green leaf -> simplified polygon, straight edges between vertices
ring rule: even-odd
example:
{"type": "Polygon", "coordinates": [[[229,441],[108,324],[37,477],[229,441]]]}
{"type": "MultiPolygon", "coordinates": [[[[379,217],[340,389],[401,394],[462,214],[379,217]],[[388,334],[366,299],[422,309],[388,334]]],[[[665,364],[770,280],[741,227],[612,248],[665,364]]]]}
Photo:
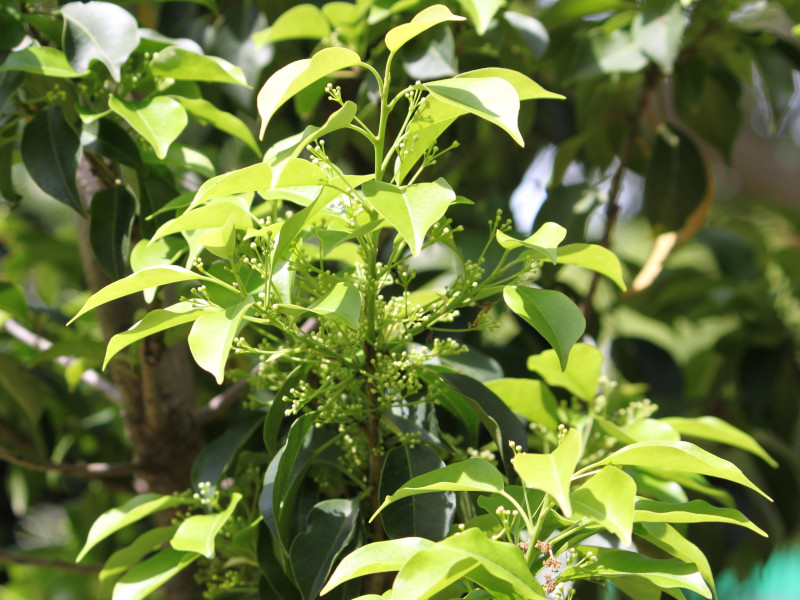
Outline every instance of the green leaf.
{"type": "Polygon", "coordinates": [[[513,86],[517,93],[521,101],[536,99],[565,99],[563,95],[548,91],[529,77],[515,70],[499,67],[487,67],[458,74],[455,79],[490,78],[499,78],[504,80],[513,86]]]}
{"type": "Polygon", "coordinates": [[[427,600],[468,574],[479,565],[479,561],[462,552],[438,545],[431,548],[422,550],[413,555],[400,570],[394,581],[392,589],[392,598],[422,600],[427,600]]]}
{"type": "Polygon", "coordinates": [[[455,39],[450,27],[441,27],[425,33],[413,42],[403,53],[403,68],[410,79],[425,81],[454,76],[458,70],[458,61],[456,55],[455,39]]]}
{"type": "Polygon", "coordinates": [[[28,316],[28,309],[24,293],[18,285],[7,281],[0,281],[0,311],[5,312],[18,319],[27,320],[28,316]]]}
{"type": "Polygon", "coordinates": [[[149,267],[167,265],[174,263],[177,259],[185,250],[185,242],[176,238],[164,238],[152,242],[145,238],[140,240],[132,249],[130,255],[130,264],[133,271],[138,271],[149,267]]]}
{"type": "Polygon", "coordinates": [[[154,287],[195,279],[198,280],[213,281],[209,278],[181,267],[172,265],[165,265],[143,269],[118,281],[113,282],[90,297],[81,309],[68,323],[71,323],[82,315],[98,306],[119,298],[154,287]]]}
{"type": "Polygon", "coordinates": [[[137,21],[127,10],[108,2],[91,1],[86,3],[80,2],[71,2],[62,6],[59,10],[64,19],[63,45],[69,62],[76,71],[82,72],[88,70],[92,60],[99,60],[106,66],[115,81],[120,81],[120,68],[140,43],[137,21]]]}
{"type": "Polygon", "coordinates": [[[165,158],[170,145],[180,134],[188,123],[188,117],[185,109],[173,98],[165,96],[157,96],[148,100],[136,101],[123,101],[114,96],[109,96],[108,107],[122,118],[152,146],[159,158],[165,158]]]}
{"type": "Polygon", "coordinates": [[[220,223],[225,223],[232,218],[232,223],[235,228],[245,230],[253,226],[253,219],[248,210],[246,202],[237,198],[221,199],[192,210],[188,210],[181,215],[164,223],[154,234],[150,241],[151,245],[166,236],[175,233],[200,229],[218,228],[220,223]]]}
{"type": "Polygon", "coordinates": [[[337,586],[351,579],[379,572],[398,571],[416,553],[434,546],[433,542],[424,538],[408,537],[399,539],[368,544],[357,549],[342,559],[334,571],[325,587],[320,591],[320,595],[324,595],[337,586]]]}
{"type": "Polygon", "coordinates": [[[90,152],[104,156],[112,160],[137,169],[141,169],[142,162],[139,150],[127,131],[109,118],[103,118],[91,124],[84,124],[83,134],[93,134],[95,139],[85,149],[90,152]]]}
{"type": "Polygon", "coordinates": [[[717,477],[731,481],[752,489],[771,501],[771,499],[754,484],[733,464],[706,451],[688,442],[641,442],[624,447],[595,464],[606,464],[662,468],[717,477]]]}
{"type": "Polygon", "coordinates": [[[583,485],[570,494],[570,502],[576,514],[588,517],[601,525],[607,530],[617,536],[625,546],[630,545],[634,516],[634,508],[636,493],[636,484],[632,478],[621,470],[614,467],[604,467],[600,472],[593,476],[583,485]]]}
{"type": "Polygon", "coordinates": [[[67,122],[60,107],[53,106],[45,111],[39,112],[24,128],[21,144],[21,154],[24,165],[33,180],[41,189],[81,214],[85,214],[85,210],[77,189],[75,178],[80,150],[80,138],[67,122]]]}
{"type": "Polygon", "coordinates": [[[126,347],[148,336],[173,327],[196,320],[199,316],[208,311],[208,307],[191,301],[177,303],[164,309],[155,309],[146,314],[144,318],[137,322],[126,331],[115,335],[110,339],[106,351],[103,366],[103,370],[114,355],[126,347]]]}
{"type": "Polygon", "coordinates": [[[386,34],[384,39],[387,47],[391,53],[395,52],[406,43],[417,36],[431,28],[439,24],[450,21],[460,21],[467,20],[463,17],[455,15],[445,6],[438,4],[429,7],[423,10],[413,17],[411,21],[393,28],[386,34]]]}
{"type": "Polygon", "coordinates": [[[373,181],[365,182],[362,187],[367,203],[391,224],[405,240],[414,256],[421,251],[425,236],[430,228],[442,218],[450,205],[456,200],[456,194],[443,178],[439,178],[435,182],[411,185],[403,189],[388,183],[373,181]]]}
{"type": "Polygon", "coordinates": [[[578,243],[566,245],[558,249],[558,264],[574,264],[601,274],[612,280],[622,291],[626,291],[627,287],[625,283],[620,262],[616,255],[610,250],[600,245],[578,243]]]}
{"type": "Polygon", "coordinates": [[[229,520],[242,497],[240,493],[234,492],[227,508],[222,513],[203,515],[194,515],[189,517],[180,524],[170,543],[173,549],[181,551],[199,553],[209,559],[215,557],[215,538],[225,524],[229,520]]]}
{"type": "Polygon", "coordinates": [[[631,73],[639,71],[648,65],[648,60],[639,44],[633,38],[627,29],[618,29],[608,32],[602,28],[598,28],[589,33],[584,49],[583,56],[572,77],[574,79],[584,79],[612,73],[631,73]]]}
{"type": "Polygon", "coordinates": [[[496,233],[496,238],[499,244],[505,249],[510,250],[523,247],[527,249],[531,255],[540,260],[546,260],[555,263],[558,257],[557,247],[564,239],[567,233],[566,229],[556,223],[549,222],[544,224],[534,233],[524,240],[518,240],[506,234],[499,230],[496,233]]]}
{"type": "Polygon", "coordinates": [[[408,128],[408,139],[414,139],[414,143],[408,150],[408,154],[403,154],[399,167],[394,170],[399,174],[398,179],[402,181],[428,149],[432,148],[438,138],[458,117],[464,115],[467,111],[429,95],[424,99],[412,118],[408,128]]]}
{"type": "Polygon", "coordinates": [[[478,34],[483,36],[487,30],[489,25],[499,10],[505,5],[505,0],[458,0],[459,4],[473,23],[478,34]]]}
{"type": "Polygon", "coordinates": [[[362,311],[362,299],[361,294],[354,284],[339,282],[328,292],[305,309],[321,316],[329,316],[334,319],[341,322],[352,329],[357,329],[362,311]]]}
{"type": "Polygon", "coordinates": [[[267,163],[258,163],[253,165],[217,176],[203,183],[197,191],[189,207],[190,210],[210,199],[224,196],[249,193],[269,188],[272,180],[272,170],[267,163]]]}
{"type": "Polygon", "coordinates": [[[519,145],[524,147],[524,141],[518,128],[518,118],[520,106],[520,99],[513,85],[504,79],[498,77],[468,78],[455,78],[425,83],[421,85],[438,99],[491,122],[507,132],[519,145]]]}
{"type": "Polygon", "coordinates": [[[275,456],[278,451],[278,442],[280,431],[280,427],[285,417],[285,411],[291,404],[289,397],[291,391],[302,379],[305,373],[305,365],[301,364],[294,369],[284,378],[282,383],[276,392],[272,405],[270,407],[264,422],[263,436],[266,449],[271,456],[275,456]]]}
{"type": "Polygon", "coordinates": [[[117,531],[158,511],[190,503],[187,499],[176,496],[168,496],[152,493],[148,493],[136,496],[121,506],[105,512],[94,522],[88,534],[86,542],[76,558],[77,563],[81,561],[93,547],[117,531]]]}
{"type": "Polygon", "coordinates": [[[132,221],[136,211],[136,200],[122,184],[98,191],[92,198],[90,210],[90,231],[89,235],[92,248],[99,265],[113,279],[120,279],[126,270],[130,248],[130,232],[132,221]]]}
{"type": "Polygon", "coordinates": [[[244,86],[249,87],[244,74],[240,68],[219,57],[202,55],[176,46],[170,46],[155,54],[150,64],[151,71],[156,77],[169,78],[176,80],[217,82],[244,86]]]}
{"type": "Polygon", "coordinates": [[[689,218],[702,204],[709,187],[705,160],[698,148],[689,136],[676,129],[664,126],[660,129],[646,175],[643,211],[653,225],[664,231],[679,231],[689,218]]]}
{"type": "Polygon", "coordinates": [[[660,419],[669,424],[682,435],[721,443],[740,448],[760,457],[772,467],[777,468],[778,464],[753,437],[723,420],[712,416],[704,416],[693,418],[671,417],[660,419]]]}
{"type": "Polygon", "coordinates": [[[404,485],[393,494],[387,497],[370,520],[370,522],[388,505],[400,499],[419,494],[434,492],[453,491],[502,492],[504,485],[502,475],[497,469],[485,460],[477,458],[472,458],[461,462],[455,463],[413,478],[404,485]]]}
{"type": "Polygon", "coordinates": [[[99,579],[101,586],[101,592],[105,597],[109,596],[111,591],[110,586],[125,572],[151,553],[160,549],[172,536],[177,528],[177,524],[169,526],[160,527],[147,531],[139,536],[129,545],[115,552],[108,558],[99,574],[99,579]]]}
{"type": "Polygon", "coordinates": [[[510,309],[529,323],[550,343],[558,356],[562,369],[566,369],[570,350],[583,333],[586,325],[585,320],[577,306],[566,296],[560,292],[519,286],[506,286],[503,291],[504,299],[510,309]]]}
{"type": "Polygon", "coordinates": [[[331,570],[334,563],[353,537],[359,514],[358,500],[330,499],[317,503],[309,512],[307,529],[297,536],[290,549],[290,560],[293,574],[304,600],[312,600],[317,598],[331,570]]]}
{"type": "Polygon", "coordinates": [[[47,393],[47,387],[44,381],[27,368],[13,356],[5,354],[0,354],[0,391],[5,392],[5,405],[9,398],[14,401],[25,415],[31,425],[36,426],[41,418],[44,411],[47,393]]]}
{"type": "Polygon", "coordinates": [[[80,72],[76,71],[69,63],[65,54],[61,51],[47,46],[37,47],[30,46],[21,50],[11,52],[6,59],[0,66],[0,72],[11,71],[18,71],[58,78],[75,78],[84,77],[88,72],[87,68],[80,72]]]}
{"type": "Polygon", "coordinates": [[[220,386],[223,382],[225,366],[231,349],[231,345],[243,318],[249,308],[253,303],[253,298],[249,296],[238,304],[212,312],[207,312],[196,319],[189,334],[188,339],[189,348],[195,361],[199,366],[213,375],[220,386]]]}
{"type": "Polygon", "coordinates": [[[200,98],[187,98],[180,96],[171,96],[185,108],[188,114],[203,124],[210,125],[241,140],[249,148],[260,157],[261,151],[250,129],[242,120],[230,113],[220,109],[210,102],[200,98]]]}
{"type": "Polygon", "coordinates": [[[192,147],[176,143],[172,143],[169,148],[165,157],[160,159],[148,149],[144,149],[144,159],[148,164],[159,165],[166,165],[178,167],[181,169],[192,170],[204,177],[214,177],[217,173],[213,162],[202,152],[192,147]]]}
{"type": "Polygon", "coordinates": [[[672,74],[675,59],[681,44],[685,23],[685,19],[681,3],[677,1],[670,3],[657,3],[653,6],[649,6],[642,12],[637,13],[632,22],[631,29],[634,38],[648,58],[658,65],[663,73],[668,76],[672,74]]]}
{"type": "Polygon", "coordinates": [[[199,483],[205,483],[210,484],[210,494],[213,494],[223,474],[227,471],[241,447],[247,442],[257,428],[262,425],[261,420],[264,414],[256,413],[246,413],[247,420],[237,423],[226,430],[223,434],[204,446],[193,463],[191,473],[192,486],[195,490],[199,490],[199,483]]]}
{"type": "Polygon", "coordinates": [[[301,154],[306,148],[310,144],[321,137],[330,133],[347,127],[354,119],[357,113],[358,107],[354,102],[347,100],[344,105],[331,114],[323,125],[319,127],[309,126],[303,131],[303,136],[292,152],[291,156],[295,158],[301,154]]]}
{"type": "Polygon", "coordinates": [[[236,236],[235,232],[236,226],[236,219],[235,215],[229,215],[227,220],[223,226],[206,232],[198,238],[198,242],[214,255],[227,260],[231,260],[233,256],[236,242],[236,236]]]}
{"type": "Polygon", "coordinates": [[[540,454],[520,453],[513,458],[512,462],[524,485],[529,488],[542,491],[551,496],[558,504],[563,514],[568,518],[572,515],[569,491],[571,478],[580,457],[581,449],[580,435],[577,429],[571,428],[554,451],[548,454],[540,454]]]}
{"type": "Polygon", "coordinates": [[[602,354],[597,348],[581,342],[576,344],[572,350],[566,367],[563,372],[557,354],[552,350],[548,350],[528,358],[527,365],[528,369],[540,375],[549,385],[563,388],[579,398],[588,402],[593,400],[596,394],[603,360],[602,354]]]}
{"type": "MultiPolygon", "coordinates": [[[[400,500],[385,509],[382,518],[383,526],[389,538],[421,537],[437,541],[443,539],[448,533],[456,506],[456,495],[452,492],[437,493],[411,497],[400,500]]],[[[389,451],[384,458],[380,483],[380,498],[394,493],[407,482],[415,477],[446,466],[433,450],[423,445],[416,446],[400,445],[389,451]]]]}
{"type": "Polygon", "coordinates": [[[278,239],[272,254],[272,266],[274,273],[278,264],[286,258],[286,254],[292,244],[297,238],[303,229],[305,229],[314,217],[330,202],[331,198],[321,195],[310,204],[290,217],[285,221],[280,229],[278,239]]]}
{"type": "Polygon", "coordinates": [[[200,554],[189,552],[181,552],[170,548],[161,551],[134,567],[123,576],[115,586],[113,591],[112,600],[141,600],[160,587],[198,558],[200,554]]]}
{"type": "Polygon", "coordinates": [[[534,379],[516,378],[503,378],[487,382],[486,386],[501,399],[510,409],[526,418],[529,422],[541,424],[551,431],[556,431],[560,422],[557,415],[558,404],[555,397],[547,386],[542,382],[534,379]]]}
{"type": "Polygon", "coordinates": [[[723,508],[715,507],[703,500],[696,499],[686,503],[667,503],[641,498],[637,500],[634,515],[634,521],[638,523],[682,523],[721,522],[744,527],[762,536],[767,537],[765,532],[749,520],[738,510],[731,508],[723,508]]]}
{"type": "Polygon", "coordinates": [[[305,39],[320,40],[327,37],[331,32],[330,24],[318,7],[311,4],[300,4],[290,8],[281,14],[270,27],[255,33],[251,36],[254,42],[259,45],[265,45],[282,41],[298,39],[305,39]]]}
{"type": "Polygon", "coordinates": [[[624,6],[622,0],[558,0],[543,11],[539,17],[542,22],[549,27],[554,27],[574,20],[578,20],[584,17],[619,9],[624,6]]]}
{"type": "Polygon", "coordinates": [[[683,588],[696,592],[706,598],[711,598],[711,594],[696,567],[676,559],[653,559],[639,553],[601,548],[593,549],[599,560],[580,567],[567,567],[560,576],[565,580],[574,579],[607,579],[612,581],[620,579],[646,580],[664,590],[683,588]]]}
{"type": "Polygon", "coordinates": [[[360,63],[361,59],[355,52],[342,48],[325,48],[310,58],[293,62],[274,73],[267,81],[258,93],[257,100],[257,106],[259,114],[262,120],[259,137],[263,139],[264,133],[269,122],[277,109],[299,92],[320,79],[337,71],[348,68],[360,63]]]}

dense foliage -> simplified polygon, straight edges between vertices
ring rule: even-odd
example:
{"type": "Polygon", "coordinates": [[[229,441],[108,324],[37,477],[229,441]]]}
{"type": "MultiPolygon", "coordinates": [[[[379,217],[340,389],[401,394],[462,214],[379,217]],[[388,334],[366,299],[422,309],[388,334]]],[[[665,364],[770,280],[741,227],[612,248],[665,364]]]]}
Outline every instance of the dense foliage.
{"type": "Polygon", "coordinates": [[[69,597],[303,598],[568,598],[594,594],[599,581],[634,599],[715,595],[713,574],[722,561],[752,566],[758,534],[780,539],[795,529],[797,388],[800,341],[796,246],[800,221],[791,209],[753,203],[712,206],[734,156],[745,91],[760,89],[767,131],[786,132],[800,53],[790,34],[794,5],[561,0],[544,8],[495,0],[338,2],[217,5],[208,0],[194,4],[8,3],[0,14],[0,211],[2,344],[0,437],[8,508],[19,520],[0,598],[49,597],[56,588],[69,597]],[[729,524],[751,531],[735,557],[686,531],[689,523],[729,524]],[[538,205],[523,183],[537,177],[548,183],[538,205]],[[40,567],[64,569],[61,578],[35,578],[40,567]],[[519,181],[511,221],[501,212],[519,181]]]}

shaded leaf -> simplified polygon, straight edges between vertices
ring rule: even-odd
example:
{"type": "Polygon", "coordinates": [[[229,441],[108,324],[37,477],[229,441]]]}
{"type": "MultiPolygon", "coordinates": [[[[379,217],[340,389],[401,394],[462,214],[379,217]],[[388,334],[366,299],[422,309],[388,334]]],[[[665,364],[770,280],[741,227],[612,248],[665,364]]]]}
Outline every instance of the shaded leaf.
{"type": "Polygon", "coordinates": [[[658,65],[665,75],[671,75],[677,53],[681,43],[685,24],[685,20],[681,3],[677,2],[657,4],[646,7],[644,11],[637,13],[632,22],[631,29],[633,36],[646,56],[658,65]]]}
{"type": "Polygon", "coordinates": [[[199,491],[199,483],[210,483],[210,492],[212,496],[221,477],[229,468],[238,452],[256,430],[262,425],[261,421],[263,415],[256,413],[245,413],[247,419],[230,427],[221,435],[206,445],[200,452],[192,465],[191,476],[193,488],[199,491]]]}
{"type": "Polygon", "coordinates": [[[105,272],[113,279],[118,279],[122,277],[127,268],[128,257],[130,252],[130,230],[132,221],[136,211],[136,201],[124,185],[118,185],[101,190],[93,195],[90,210],[90,230],[89,234],[91,245],[98,263],[105,272]]]}

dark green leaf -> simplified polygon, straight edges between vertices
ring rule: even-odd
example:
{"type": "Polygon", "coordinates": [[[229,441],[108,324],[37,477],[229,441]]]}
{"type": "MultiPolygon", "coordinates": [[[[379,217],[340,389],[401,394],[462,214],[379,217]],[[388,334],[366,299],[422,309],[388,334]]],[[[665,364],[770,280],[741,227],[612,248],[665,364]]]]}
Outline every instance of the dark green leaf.
{"type": "Polygon", "coordinates": [[[130,235],[131,225],[136,209],[135,200],[124,185],[117,185],[99,191],[93,196],[90,211],[90,240],[97,262],[106,273],[113,279],[120,279],[126,273],[130,248],[130,235]]]}
{"type": "Polygon", "coordinates": [[[548,7],[540,16],[540,20],[549,27],[553,27],[588,16],[618,9],[623,6],[622,0],[559,0],[548,7]]]}
{"type": "Polygon", "coordinates": [[[0,281],[0,311],[3,311],[18,319],[27,320],[28,316],[28,309],[24,294],[21,288],[16,284],[6,281],[0,281]]]}
{"type": "Polygon", "coordinates": [[[137,169],[141,168],[142,163],[138,148],[130,136],[125,130],[110,119],[105,118],[97,121],[91,125],[84,125],[84,131],[89,130],[94,134],[95,140],[86,147],[87,151],[106,157],[114,161],[137,169]]]}
{"type": "Polygon", "coordinates": [[[290,372],[283,381],[280,387],[277,391],[264,421],[263,435],[266,448],[270,455],[273,456],[278,452],[278,444],[280,433],[280,428],[285,418],[285,411],[291,404],[290,394],[292,389],[301,381],[306,369],[305,365],[300,365],[290,372]]]}
{"type": "MultiPolygon", "coordinates": [[[[12,170],[14,158],[15,146],[16,145],[13,141],[0,145],[0,197],[10,203],[15,203],[19,201],[20,197],[14,188],[12,177],[12,170]]],[[[0,97],[0,111],[2,111],[2,100],[0,97]]]]}
{"type": "Polygon", "coordinates": [[[263,418],[263,413],[245,413],[246,420],[232,426],[220,436],[205,446],[198,455],[192,466],[191,477],[193,487],[197,491],[201,482],[206,482],[210,484],[210,494],[213,494],[220,479],[231,465],[236,455],[260,425],[263,418]]]}

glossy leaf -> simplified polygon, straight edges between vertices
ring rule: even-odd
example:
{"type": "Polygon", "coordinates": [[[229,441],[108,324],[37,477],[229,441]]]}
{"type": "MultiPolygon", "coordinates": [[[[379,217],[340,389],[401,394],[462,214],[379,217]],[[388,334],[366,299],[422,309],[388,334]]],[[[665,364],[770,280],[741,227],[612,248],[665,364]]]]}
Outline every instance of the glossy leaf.
{"type": "Polygon", "coordinates": [[[694,418],[670,417],[662,419],[682,435],[726,444],[745,450],[761,458],[775,469],[779,465],[752,436],[717,417],[709,416],[703,416],[694,418]]]}
{"type": "Polygon", "coordinates": [[[81,214],[85,212],[75,181],[80,149],[80,140],[78,135],[67,122],[60,107],[55,106],[38,113],[24,128],[21,144],[21,154],[24,165],[33,180],[41,189],[81,214]]]}
{"type": "Polygon", "coordinates": [[[136,211],[136,200],[122,184],[101,190],[93,195],[90,210],[91,216],[89,237],[97,262],[106,273],[113,279],[118,279],[122,277],[126,269],[130,250],[130,232],[132,221],[136,211]]]}
{"type": "Polygon", "coordinates": [[[714,507],[703,500],[696,499],[686,503],[668,503],[645,499],[639,499],[636,503],[636,509],[634,515],[634,522],[655,523],[665,522],[674,523],[722,522],[742,526],[767,538],[766,533],[745,517],[742,513],[735,509],[714,507]]]}
{"type": "Polygon", "coordinates": [[[551,431],[556,431],[559,421],[557,414],[558,405],[555,397],[546,385],[539,380],[520,378],[503,378],[487,382],[486,386],[501,399],[510,409],[526,418],[532,423],[537,423],[543,425],[551,431]]]}
{"type": "Polygon", "coordinates": [[[393,494],[386,498],[376,513],[372,516],[371,521],[387,506],[395,501],[415,495],[433,492],[452,491],[499,492],[503,490],[503,477],[497,469],[485,460],[476,458],[471,458],[415,477],[406,483],[393,494]]]}
{"type": "Polygon", "coordinates": [[[203,183],[197,191],[189,207],[190,211],[208,200],[223,196],[249,193],[269,188],[272,180],[272,169],[265,163],[258,163],[253,165],[217,176],[203,183]]]}
{"type": "Polygon", "coordinates": [[[413,255],[417,255],[422,248],[425,236],[430,228],[442,218],[450,205],[456,200],[456,194],[445,180],[441,178],[432,183],[414,184],[403,189],[385,182],[369,181],[362,186],[367,203],[391,224],[400,234],[406,242],[413,255]]]}
{"type": "Polygon", "coordinates": [[[139,150],[128,132],[110,118],[103,118],[91,124],[83,124],[83,134],[93,134],[94,140],[85,148],[90,152],[104,156],[122,164],[139,169],[143,166],[139,150]]]}
{"type": "Polygon", "coordinates": [[[296,61],[280,69],[271,76],[258,93],[257,102],[258,111],[262,121],[259,138],[263,138],[267,125],[276,111],[287,101],[299,92],[320,79],[337,71],[348,68],[360,63],[361,59],[355,52],[344,48],[325,48],[310,58],[296,61]]]}
{"type": "Polygon", "coordinates": [[[150,69],[155,76],[177,80],[217,82],[237,85],[248,86],[244,74],[240,68],[219,57],[202,55],[176,46],[170,46],[155,54],[150,63],[150,69]]]}
{"type": "Polygon", "coordinates": [[[278,17],[271,26],[252,35],[252,39],[260,46],[287,40],[302,39],[320,40],[331,34],[330,24],[318,7],[312,4],[300,4],[289,8],[278,17]]]}
{"type": "Polygon", "coordinates": [[[157,96],[148,100],[136,101],[127,101],[121,100],[114,96],[110,96],[108,102],[109,108],[121,117],[151,145],[159,158],[165,158],[170,145],[180,134],[188,123],[188,117],[185,109],[173,98],[165,96],[157,96]]]}
{"type": "Polygon", "coordinates": [[[218,384],[222,384],[224,377],[225,365],[231,349],[231,345],[245,314],[253,303],[253,298],[249,296],[238,304],[213,312],[208,311],[196,319],[188,336],[189,349],[196,363],[214,376],[218,384]]]}
{"type": "Polygon", "coordinates": [[[189,503],[187,499],[176,496],[168,496],[152,493],[147,493],[136,496],[121,506],[105,512],[94,522],[87,536],[87,540],[78,555],[75,561],[80,562],[92,548],[105,539],[119,530],[148,516],[158,511],[183,505],[189,503]]]}
{"type": "Polygon", "coordinates": [[[771,499],[754,484],[733,464],[706,451],[688,442],[640,442],[621,449],[596,464],[606,464],[662,468],[717,477],[738,483],[755,491],[771,501],[771,499]]]}
{"type": "Polygon", "coordinates": [[[514,87],[521,101],[536,99],[565,99],[564,95],[548,91],[529,77],[515,70],[499,67],[487,67],[461,73],[455,77],[458,79],[477,78],[499,78],[503,79],[514,87]]]}
{"type": "Polygon", "coordinates": [[[21,50],[11,52],[4,62],[0,64],[0,72],[11,71],[17,71],[57,78],[77,78],[85,76],[88,72],[87,68],[80,72],[76,71],[69,63],[66,56],[62,51],[46,46],[36,47],[30,46],[21,50]]]}
{"type": "Polygon", "coordinates": [[[199,491],[199,483],[209,484],[210,489],[208,493],[213,494],[222,476],[229,468],[238,452],[260,426],[263,415],[256,413],[245,413],[245,420],[230,427],[223,434],[204,446],[193,463],[191,473],[192,484],[194,489],[199,491]]]}
{"type": "Polygon", "coordinates": [[[468,78],[456,78],[424,83],[423,87],[438,99],[484,119],[496,125],[507,132],[519,145],[524,147],[524,141],[518,128],[518,118],[520,106],[520,99],[514,87],[504,79],[497,77],[489,77],[481,78],[472,77],[468,78]]]}
{"type": "Polygon", "coordinates": [[[199,553],[209,559],[215,557],[215,539],[222,528],[232,515],[236,507],[243,497],[239,492],[233,492],[228,506],[222,513],[212,514],[194,515],[187,518],[180,524],[170,542],[173,549],[182,551],[199,553]]]}
{"type": "Polygon", "coordinates": [[[374,573],[400,570],[407,561],[418,552],[433,547],[435,543],[426,539],[414,537],[408,537],[388,541],[376,542],[360,547],[350,554],[343,558],[334,571],[325,587],[321,590],[320,595],[325,595],[328,591],[349,580],[374,573]]]}
{"type": "Polygon", "coordinates": [[[499,244],[505,249],[510,250],[521,248],[526,248],[527,252],[539,260],[546,260],[555,263],[558,258],[558,246],[564,239],[567,233],[566,229],[556,223],[549,222],[544,224],[534,233],[524,240],[518,240],[506,234],[499,230],[496,233],[496,238],[499,244]]]}
{"type": "Polygon", "coordinates": [[[558,264],[571,264],[583,267],[604,275],[614,282],[622,291],[626,291],[627,287],[625,283],[620,262],[616,255],[610,250],[600,245],[576,243],[558,248],[558,264]]]}
{"type": "Polygon", "coordinates": [[[550,36],[545,26],[537,19],[527,14],[509,10],[502,12],[502,18],[514,28],[524,43],[529,47],[536,59],[540,59],[549,45],[550,41],[550,36]]]}
{"type": "Polygon", "coordinates": [[[586,325],[585,320],[578,307],[563,294],[557,291],[531,288],[519,286],[506,286],[503,291],[504,300],[510,309],[525,320],[545,338],[555,351],[559,359],[562,369],[566,369],[571,348],[583,333],[586,325]]]}
{"type": "Polygon", "coordinates": [[[60,7],[59,11],[64,19],[64,28],[63,41],[65,52],[69,62],[76,71],[82,72],[88,70],[92,60],[98,60],[106,66],[115,81],[120,81],[120,68],[139,44],[139,35],[137,21],[127,10],[108,2],[91,1],[86,3],[80,2],[71,2],[60,7]]]}
{"type": "Polygon", "coordinates": [[[312,600],[317,598],[335,562],[354,535],[359,514],[359,509],[357,500],[331,499],[317,503],[308,515],[308,524],[306,530],[297,536],[291,546],[290,559],[295,580],[305,600],[312,600]]]}
{"type": "Polygon", "coordinates": [[[476,30],[479,35],[484,35],[490,23],[500,9],[505,4],[504,0],[458,0],[459,4],[472,22],[476,30]]]}
{"type": "Polygon", "coordinates": [[[200,554],[192,552],[182,552],[169,548],[161,551],[129,570],[115,585],[112,596],[112,600],[140,600],[147,597],[198,558],[200,554]]]}
{"type": "Polygon", "coordinates": [[[558,504],[565,517],[571,517],[572,511],[569,492],[570,482],[581,453],[579,430],[572,428],[568,432],[557,448],[548,454],[519,453],[512,460],[513,467],[519,475],[525,487],[542,491],[551,496],[558,504]]]}
{"type": "Polygon", "coordinates": [[[625,546],[630,545],[634,518],[634,506],[636,494],[636,484],[632,478],[621,470],[614,467],[605,467],[570,494],[570,502],[576,514],[588,517],[601,525],[607,530],[617,536],[625,546]]]}
{"type": "Polygon", "coordinates": [[[601,352],[596,348],[585,343],[579,342],[572,349],[566,367],[563,372],[556,351],[548,350],[528,358],[527,365],[528,369],[540,375],[549,385],[563,388],[584,401],[592,401],[596,395],[603,359],[601,352]]]}
{"type": "Polygon", "coordinates": [[[159,550],[172,536],[177,528],[177,524],[163,527],[158,527],[145,532],[139,536],[130,544],[114,552],[105,562],[99,576],[101,587],[109,595],[111,585],[129,569],[153,552],[159,550]]]}
{"type": "Polygon", "coordinates": [[[412,39],[431,28],[439,24],[450,21],[461,21],[466,19],[460,16],[455,15],[445,6],[438,4],[429,7],[414,16],[410,22],[398,26],[390,30],[386,35],[384,39],[386,46],[390,52],[394,53],[405,44],[412,39]]]}
{"type": "Polygon", "coordinates": [[[244,142],[247,147],[260,156],[261,152],[255,138],[249,128],[242,120],[230,113],[220,109],[210,102],[200,98],[187,98],[180,96],[173,96],[186,110],[188,114],[203,124],[206,124],[235,137],[244,142]]]}
{"type": "Polygon", "coordinates": [[[223,226],[206,232],[198,238],[198,243],[204,247],[210,252],[216,256],[229,260],[233,257],[236,241],[236,236],[235,232],[236,226],[236,217],[233,215],[229,215],[223,226]]]}
{"type": "Polygon", "coordinates": [[[177,303],[164,309],[156,309],[149,312],[139,321],[126,331],[113,336],[107,346],[103,366],[104,370],[113,356],[126,347],[150,335],[186,323],[192,322],[204,313],[208,311],[208,307],[196,302],[187,301],[177,303]]]}

